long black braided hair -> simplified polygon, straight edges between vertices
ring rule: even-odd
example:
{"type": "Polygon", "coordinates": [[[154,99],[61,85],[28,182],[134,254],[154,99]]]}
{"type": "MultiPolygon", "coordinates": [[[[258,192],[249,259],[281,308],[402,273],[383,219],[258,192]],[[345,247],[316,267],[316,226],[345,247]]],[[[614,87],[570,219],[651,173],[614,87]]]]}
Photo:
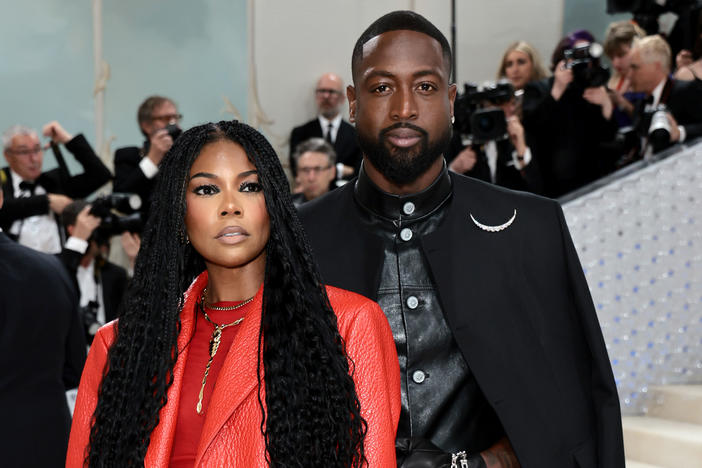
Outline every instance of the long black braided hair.
{"type": "Polygon", "coordinates": [[[360,407],[343,341],[338,332],[337,323],[291,199],[287,180],[274,150],[260,133],[244,123],[221,121],[192,128],[179,137],[163,159],[132,281],[121,307],[116,338],[109,351],[106,371],[100,386],[86,460],[90,466],[142,466],[152,432],[159,422],[159,411],[166,404],[167,391],[173,380],[173,369],[178,356],[177,339],[180,329],[179,315],[184,302],[184,293],[194,278],[205,269],[204,260],[192,247],[182,241],[185,231],[185,193],[191,166],[204,146],[215,141],[230,140],[241,145],[258,172],[270,221],[270,236],[267,244],[262,313],[259,342],[258,380],[264,368],[265,406],[260,385],[261,431],[265,441],[267,463],[273,467],[359,467],[365,462],[363,441],[368,426],[360,415],[360,407]]]}

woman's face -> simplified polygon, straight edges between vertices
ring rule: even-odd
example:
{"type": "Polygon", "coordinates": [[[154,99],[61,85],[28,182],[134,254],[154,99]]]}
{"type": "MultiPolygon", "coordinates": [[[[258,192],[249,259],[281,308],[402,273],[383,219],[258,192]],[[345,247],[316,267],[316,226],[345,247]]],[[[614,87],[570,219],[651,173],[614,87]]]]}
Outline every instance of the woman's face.
{"type": "Polygon", "coordinates": [[[511,82],[515,89],[522,89],[531,79],[533,68],[533,64],[528,54],[517,50],[513,50],[507,54],[505,61],[504,72],[507,79],[511,82]]]}
{"type": "Polygon", "coordinates": [[[244,150],[239,144],[227,140],[223,140],[205,145],[190,169],[189,180],[186,191],[186,210],[185,222],[187,233],[194,249],[203,257],[208,267],[214,265],[231,268],[241,267],[260,262],[265,263],[265,249],[269,236],[269,218],[262,189],[255,166],[249,160],[244,150]]]}
{"type": "Polygon", "coordinates": [[[610,57],[613,68],[615,69],[618,76],[626,76],[628,72],[629,66],[629,57],[630,45],[620,45],[617,49],[614,56],[610,57]]]}

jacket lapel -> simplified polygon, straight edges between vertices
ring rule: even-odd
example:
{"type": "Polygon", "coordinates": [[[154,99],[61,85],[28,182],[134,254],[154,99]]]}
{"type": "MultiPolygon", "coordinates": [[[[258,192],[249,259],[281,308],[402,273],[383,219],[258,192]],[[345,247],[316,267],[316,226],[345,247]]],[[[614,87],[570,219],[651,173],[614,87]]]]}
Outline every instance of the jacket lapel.
{"type": "Polygon", "coordinates": [[[193,334],[195,304],[202,290],[207,282],[207,272],[203,272],[196,279],[185,294],[185,301],[181,317],[181,331],[177,339],[179,353],[173,371],[173,381],[167,393],[167,400],[166,404],[159,413],[159,423],[151,434],[151,439],[145,459],[145,466],[167,467],[169,463],[175,432],[178,414],[179,403],[182,387],[184,371],[189,349],[187,345],[193,334]]]}
{"type": "MultiPolygon", "coordinates": [[[[199,465],[204,454],[215,438],[218,433],[231,417],[234,412],[251,393],[257,391],[257,367],[258,343],[261,320],[262,296],[263,288],[260,288],[252,303],[252,308],[246,316],[228,352],[215,384],[213,394],[208,407],[206,417],[197,451],[195,466],[199,465]]],[[[263,379],[263,371],[260,378],[263,379]]]]}

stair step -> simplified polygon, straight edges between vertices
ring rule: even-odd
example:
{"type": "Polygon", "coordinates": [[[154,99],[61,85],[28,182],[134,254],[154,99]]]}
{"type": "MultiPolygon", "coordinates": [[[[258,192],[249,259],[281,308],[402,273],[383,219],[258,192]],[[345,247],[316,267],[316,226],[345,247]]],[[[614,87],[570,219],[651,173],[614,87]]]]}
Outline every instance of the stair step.
{"type": "Polygon", "coordinates": [[[661,468],[661,467],[640,462],[630,460],[626,460],[625,465],[626,468],[661,468]]]}
{"type": "Polygon", "coordinates": [[[702,468],[702,425],[651,417],[635,416],[623,417],[624,446],[627,458],[633,460],[666,468],[702,468]]]}
{"type": "Polygon", "coordinates": [[[656,418],[668,419],[702,425],[702,385],[668,385],[650,387],[649,390],[652,396],[651,402],[647,415],[656,418]]]}

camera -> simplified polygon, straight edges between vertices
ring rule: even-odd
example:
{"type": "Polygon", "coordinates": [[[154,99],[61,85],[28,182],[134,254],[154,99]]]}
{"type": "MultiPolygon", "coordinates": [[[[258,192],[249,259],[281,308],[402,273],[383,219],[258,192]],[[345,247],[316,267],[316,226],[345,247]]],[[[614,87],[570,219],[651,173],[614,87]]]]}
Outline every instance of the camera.
{"type": "Polygon", "coordinates": [[[92,341],[92,339],[97,332],[101,325],[97,319],[97,314],[99,307],[98,301],[92,300],[85,305],[79,308],[79,314],[83,322],[84,328],[88,341],[92,341]]]}
{"type": "Polygon", "coordinates": [[[648,127],[648,141],[652,148],[654,153],[659,151],[671,145],[671,126],[667,114],[667,110],[666,106],[661,104],[645,114],[650,115],[650,124],[648,127]]]}
{"type": "Polygon", "coordinates": [[[183,132],[181,128],[176,124],[168,124],[165,128],[165,129],[171,137],[174,142],[182,133],[183,132]]]}
{"type": "Polygon", "coordinates": [[[566,61],[566,68],[571,69],[573,74],[573,81],[582,88],[591,88],[606,85],[610,77],[610,70],[600,64],[600,58],[603,53],[603,47],[598,43],[593,43],[564,50],[564,57],[566,61]]]}
{"type": "Polygon", "coordinates": [[[121,234],[128,231],[138,233],[142,231],[143,227],[143,218],[141,213],[135,211],[141,208],[141,199],[137,194],[115,193],[102,196],[93,201],[90,214],[101,218],[101,224],[94,232],[95,240],[99,243],[104,243],[108,241],[110,237],[121,234]],[[115,211],[125,214],[120,216],[115,211]]]}
{"type": "Polygon", "coordinates": [[[515,95],[513,86],[506,80],[495,82],[489,82],[479,86],[468,83],[464,84],[464,93],[457,97],[454,105],[455,125],[456,130],[461,134],[462,138],[474,144],[479,144],[508,138],[505,114],[501,109],[492,107],[497,106],[511,101],[515,95]]]}

